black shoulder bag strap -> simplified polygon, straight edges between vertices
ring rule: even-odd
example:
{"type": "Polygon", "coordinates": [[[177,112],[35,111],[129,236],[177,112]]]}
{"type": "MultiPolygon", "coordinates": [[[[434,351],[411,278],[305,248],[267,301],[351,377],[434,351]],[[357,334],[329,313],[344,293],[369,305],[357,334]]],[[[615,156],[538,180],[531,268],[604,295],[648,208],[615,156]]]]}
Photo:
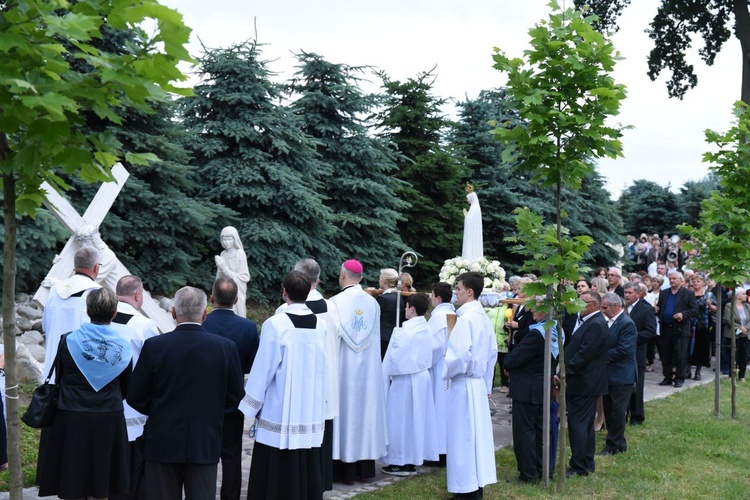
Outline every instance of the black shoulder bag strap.
{"type": "Polygon", "coordinates": [[[57,351],[49,372],[46,378],[45,383],[49,383],[53,373],[57,372],[58,376],[55,381],[55,385],[59,385],[61,378],[62,373],[60,367],[61,359],[61,353],[63,344],[66,340],[66,337],[73,332],[69,332],[61,336],[58,346],[57,351]]]}

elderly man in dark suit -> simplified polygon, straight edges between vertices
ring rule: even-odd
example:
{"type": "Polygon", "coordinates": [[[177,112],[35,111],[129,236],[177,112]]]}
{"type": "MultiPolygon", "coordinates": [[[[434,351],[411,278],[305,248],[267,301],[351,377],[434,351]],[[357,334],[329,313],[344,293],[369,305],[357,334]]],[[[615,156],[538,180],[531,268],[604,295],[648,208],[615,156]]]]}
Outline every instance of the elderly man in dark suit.
{"type": "Polygon", "coordinates": [[[647,346],[649,341],[656,338],[656,315],[652,306],[643,299],[648,290],[644,284],[629,282],[624,287],[624,297],[626,305],[626,312],[635,325],[637,332],[636,355],[636,362],[638,371],[635,391],[631,397],[629,405],[630,425],[642,425],[645,420],[644,389],[645,370],[647,362],[647,346]]]}
{"type": "Polygon", "coordinates": [[[192,287],[184,287],[176,292],[172,310],[177,326],[174,332],[145,340],[138,364],[131,377],[128,401],[133,408],[149,417],[143,434],[145,463],[140,498],[182,499],[184,485],[185,498],[216,498],[217,466],[222,448],[222,432],[225,410],[237,407],[244,394],[242,373],[237,348],[234,342],[219,336],[210,334],[200,325],[206,318],[206,294],[192,287]]]}
{"type": "Polygon", "coordinates": [[[594,472],[595,438],[594,423],[597,397],[607,393],[606,365],[609,336],[607,323],[600,311],[601,300],[598,292],[584,292],[580,298],[587,304],[580,314],[581,322],[574,331],[571,339],[565,348],[565,363],[567,382],[567,390],[566,395],[571,456],[568,475],[587,475],[594,472]]]}
{"type": "MultiPolygon", "coordinates": [[[[259,344],[257,325],[252,321],[236,314],[233,308],[238,299],[238,286],[234,280],[222,275],[214,283],[210,300],[213,306],[212,312],[208,314],[202,326],[207,331],[232,341],[237,346],[242,372],[246,375],[250,372],[259,344]]],[[[242,472],[242,436],[244,425],[244,414],[235,406],[225,412],[221,455],[222,471],[222,481],[220,491],[220,500],[239,500],[241,492],[242,472]]]]}
{"type": "Polygon", "coordinates": [[[688,369],[687,365],[689,341],[691,333],[691,320],[697,316],[698,310],[694,292],[682,286],[684,279],[682,274],[673,270],[669,275],[669,281],[670,287],[661,291],[657,302],[656,309],[660,322],[661,352],[664,379],[658,384],[664,386],[674,384],[674,387],[682,387],[688,369]]]}
{"type": "Polygon", "coordinates": [[[603,295],[601,308],[602,312],[608,320],[609,328],[609,347],[607,353],[607,370],[608,392],[603,398],[604,413],[607,429],[606,443],[601,455],[610,455],[625,452],[627,448],[627,442],[625,436],[625,428],[628,404],[633,391],[637,376],[636,353],[637,333],[635,325],[631,319],[624,313],[620,297],[611,291],[603,295]]]}

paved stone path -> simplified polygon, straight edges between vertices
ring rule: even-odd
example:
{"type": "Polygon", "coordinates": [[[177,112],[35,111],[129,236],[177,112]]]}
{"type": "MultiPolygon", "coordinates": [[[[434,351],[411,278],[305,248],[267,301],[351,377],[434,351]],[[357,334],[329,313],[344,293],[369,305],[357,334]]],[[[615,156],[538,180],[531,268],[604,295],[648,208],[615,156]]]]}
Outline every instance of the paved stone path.
{"type": "MultiPolygon", "coordinates": [[[[511,417],[510,397],[496,389],[493,393],[492,400],[495,404],[496,412],[492,418],[494,441],[496,450],[512,443],[511,417]]],[[[663,378],[659,361],[657,360],[653,372],[646,372],[644,393],[646,401],[662,398],[698,385],[712,383],[714,379],[714,372],[710,369],[704,367],[703,380],[699,381],[687,380],[682,388],[675,388],[671,386],[659,386],[658,384],[663,378]]],[[[342,483],[334,483],[334,490],[324,493],[324,500],[335,500],[351,498],[358,493],[369,492],[404,479],[404,478],[383,474],[378,465],[376,478],[370,483],[356,483],[352,485],[346,485],[342,483]]],[[[247,498],[247,483],[252,455],[253,443],[245,431],[243,441],[243,482],[242,499],[247,498]]],[[[23,500],[39,500],[38,488],[25,488],[23,500]]],[[[433,469],[425,467],[418,467],[418,473],[428,472],[433,469]]],[[[0,493],[0,500],[9,499],[9,493],[0,493]]],[[[221,467],[219,466],[219,485],[221,481],[221,467]]],[[[246,421],[246,430],[251,422],[246,421]]],[[[648,422],[648,412],[645,420],[648,422]]],[[[219,499],[217,486],[217,500],[219,499]]]]}

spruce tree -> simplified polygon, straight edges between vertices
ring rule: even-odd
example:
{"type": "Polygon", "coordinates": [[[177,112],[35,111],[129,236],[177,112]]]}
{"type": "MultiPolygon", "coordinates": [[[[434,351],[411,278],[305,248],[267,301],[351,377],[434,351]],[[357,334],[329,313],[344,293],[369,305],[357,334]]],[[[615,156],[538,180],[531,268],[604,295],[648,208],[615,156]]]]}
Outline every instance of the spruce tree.
{"type": "MultiPolygon", "coordinates": [[[[212,202],[200,194],[200,185],[204,182],[191,164],[192,159],[184,144],[189,138],[179,123],[175,122],[176,106],[173,101],[154,106],[154,113],[146,114],[130,111],[126,113],[124,127],[109,127],[110,132],[123,144],[123,150],[130,152],[152,152],[161,159],[148,166],[126,165],[130,176],[100,228],[102,237],[130,272],[142,278],[146,289],[159,294],[172,294],[182,286],[190,285],[209,290],[215,275],[213,256],[222,250],[219,240],[221,228],[233,220],[234,213],[222,205],[212,202]]],[[[73,180],[77,190],[69,193],[71,200],[82,212],[99,187],[73,180]]]]}
{"type": "Polygon", "coordinates": [[[299,258],[310,257],[317,259],[323,269],[329,270],[340,266],[343,254],[336,244],[331,209],[325,205],[321,178],[325,178],[329,167],[321,161],[316,151],[317,143],[302,130],[302,120],[281,104],[283,94],[281,86],[270,81],[271,74],[257,44],[248,42],[223,49],[208,49],[201,59],[198,71],[202,81],[194,89],[194,94],[180,101],[185,125],[191,132],[187,145],[193,151],[201,180],[201,190],[208,198],[237,212],[239,216],[237,227],[247,255],[251,277],[248,287],[248,298],[276,302],[280,300],[280,284],[284,276],[299,258]]]}
{"type": "Polygon", "coordinates": [[[468,207],[463,188],[467,172],[464,166],[445,142],[445,136],[451,125],[440,109],[446,100],[435,97],[432,93],[434,78],[431,71],[421,73],[403,82],[392,79],[380,72],[386,96],[385,107],[378,116],[383,136],[395,143],[403,158],[398,161],[398,177],[405,182],[399,193],[401,198],[411,203],[412,207],[405,219],[399,223],[399,230],[404,242],[420,256],[419,264],[412,273],[420,284],[427,285],[436,281],[439,271],[445,260],[461,254],[463,218],[461,208],[468,207]]]}
{"type": "MultiPolygon", "coordinates": [[[[304,132],[317,140],[317,151],[328,168],[321,171],[324,175],[321,179],[326,197],[325,204],[332,210],[332,221],[337,229],[336,244],[345,255],[356,257],[363,262],[368,278],[376,283],[380,267],[395,267],[405,247],[398,232],[397,223],[410,205],[396,196],[402,184],[394,175],[397,169],[398,152],[386,140],[371,134],[366,118],[372,114],[379,96],[366,94],[359,88],[357,76],[364,68],[331,63],[316,54],[303,52],[297,55],[298,70],[289,86],[295,100],[291,106],[292,111],[302,120],[304,132]]],[[[327,270],[328,276],[334,278],[339,274],[337,268],[327,270]]]]}

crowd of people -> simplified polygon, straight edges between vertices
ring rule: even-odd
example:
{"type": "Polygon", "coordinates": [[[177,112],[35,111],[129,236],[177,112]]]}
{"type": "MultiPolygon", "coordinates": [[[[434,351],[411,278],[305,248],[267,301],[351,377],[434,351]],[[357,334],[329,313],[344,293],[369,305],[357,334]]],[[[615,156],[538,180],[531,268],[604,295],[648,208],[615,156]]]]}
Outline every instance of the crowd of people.
{"type": "MultiPolygon", "coordinates": [[[[595,471],[595,433],[606,426],[606,440],[600,456],[627,452],[626,425],[643,425],[645,418],[643,395],[645,371],[652,371],[656,352],[661,362],[663,379],[658,385],[682,387],[686,379],[700,380],[702,368],[710,367],[713,354],[718,305],[716,284],[705,274],[677,265],[690,257],[677,247],[667,247],[667,255],[656,254],[651,276],[646,269],[625,276],[618,267],[596,269],[591,277],[580,277],[573,286],[586,307],[578,314],[563,314],[561,328],[564,335],[567,412],[571,454],[567,475],[586,476],[595,471]]],[[[497,355],[513,402],[513,435],[520,482],[536,482],[542,480],[542,430],[545,417],[551,420],[553,451],[556,440],[559,375],[554,375],[550,416],[543,413],[545,315],[519,304],[511,310],[502,336],[498,335],[498,342],[505,341],[509,352],[497,355]]],[[[721,364],[713,368],[729,375],[731,336],[736,337],[736,370],[738,381],[744,382],[748,358],[750,310],[745,287],[723,293],[721,364]]],[[[526,299],[524,286],[536,278],[531,276],[509,278],[515,297],[526,299]]],[[[557,372],[557,352],[553,351],[551,373],[557,372]]],[[[552,338],[557,339],[557,323],[551,329],[552,338]]],[[[643,250],[648,240],[643,234],[643,250]]],[[[555,465],[552,452],[550,469],[555,465]]]]}
{"type": "MultiPolygon", "coordinates": [[[[60,389],[57,418],[40,438],[38,477],[40,495],[67,498],[215,499],[219,462],[222,468],[221,499],[239,499],[242,483],[241,454],[245,417],[253,422],[249,431],[255,440],[248,484],[248,498],[319,498],[338,481],[349,484],[372,481],[379,461],[385,474],[410,476],[422,465],[447,467],[447,490],[457,498],[481,498],[486,485],[496,482],[493,436],[489,402],[497,363],[499,384],[513,401],[512,425],[520,483],[542,480],[542,435],[545,417],[551,419],[553,451],[557,436],[557,390],[552,390],[551,415],[544,415],[545,336],[552,336],[552,373],[557,374],[558,334],[563,336],[568,425],[571,451],[568,474],[585,476],[595,472],[597,416],[603,418],[607,432],[603,455],[627,452],[626,426],[644,423],[643,380],[657,350],[663,367],[663,385],[681,386],[688,377],[701,377],[701,368],[710,365],[717,304],[711,282],[703,273],[683,272],[657,259],[654,276],[642,271],[625,277],[619,268],[598,269],[590,279],[582,277],[573,285],[586,307],[578,314],[564,314],[561,325],[545,328],[546,314],[525,306],[525,288],[535,276],[515,277],[508,280],[517,302],[506,321],[501,309],[485,309],[478,300],[483,291],[483,275],[471,272],[458,275],[455,289],[446,283],[433,284],[431,293],[394,293],[400,278],[395,269],[381,269],[379,294],[362,288],[363,266],[353,258],[342,263],[339,275],[340,292],[326,300],[318,290],[321,269],[313,259],[301,259],[282,281],[282,306],[259,328],[253,321],[235,314],[239,285],[230,277],[219,274],[211,290],[211,314],[205,292],[188,286],[176,292],[172,314],[178,327],[160,336],[154,323],[139,312],[143,297],[143,283],[135,275],[121,278],[114,293],[95,283],[99,265],[98,249],[83,246],[75,255],[75,276],[54,285],[44,310],[43,325],[47,339],[46,370],[54,369],[60,389]]],[[[737,335],[739,380],[745,380],[750,309],[745,292],[739,288],[726,303],[724,335],[737,335]]],[[[553,387],[562,383],[554,374],[553,387]]]]}
{"type": "MultiPolygon", "coordinates": [[[[407,292],[398,322],[393,318],[386,336],[380,321],[399,309],[399,301],[383,315],[379,300],[362,288],[363,266],[354,258],[342,263],[339,276],[340,293],[326,300],[317,290],[321,270],[313,259],[301,259],[281,283],[283,304],[259,329],[254,322],[235,313],[239,285],[230,277],[220,274],[212,287],[210,314],[205,292],[189,286],[177,291],[171,313],[177,325],[174,331],[160,335],[153,321],[139,313],[144,291],[140,278],[131,275],[120,278],[115,293],[96,284],[100,255],[92,246],[75,252],[75,275],[54,285],[45,306],[43,324],[47,340],[46,371],[53,369],[61,393],[53,426],[43,430],[40,441],[37,478],[40,496],[56,495],[62,498],[215,499],[219,462],[222,468],[221,499],[239,499],[242,484],[241,455],[245,417],[253,422],[249,431],[255,441],[248,483],[248,498],[319,498],[337,482],[372,481],[379,461],[384,473],[408,477],[422,464],[447,467],[449,491],[462,498],[481,498],[483,486],[496,481],[492,432],[488,401],[497,349],[491,323],[477,299],[483,290],[483,277],[476,272],[460,275],[455,293],[447,283],[436,284],[432,294],[407,292]]],[[[383,270],[382,285],[386,291],[393,280],[392,270],[383,270]]]]}

